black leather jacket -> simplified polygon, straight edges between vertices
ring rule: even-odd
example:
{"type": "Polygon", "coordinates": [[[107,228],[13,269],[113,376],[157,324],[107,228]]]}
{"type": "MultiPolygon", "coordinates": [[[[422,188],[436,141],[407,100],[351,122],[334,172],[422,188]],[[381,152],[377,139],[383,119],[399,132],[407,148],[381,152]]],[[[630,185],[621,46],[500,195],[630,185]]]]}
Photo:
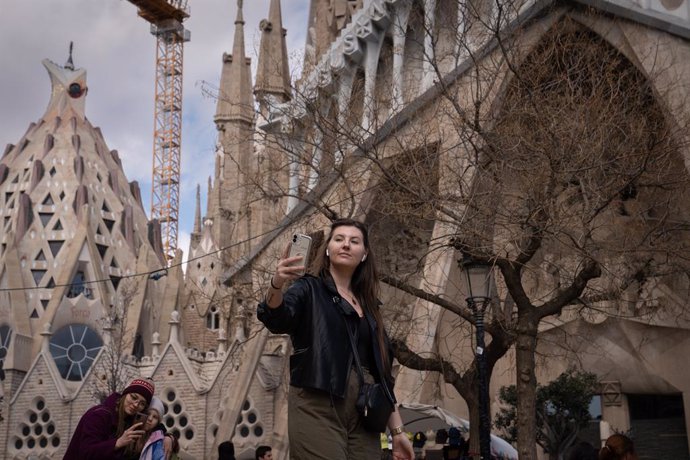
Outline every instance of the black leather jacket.
{"type": "MultiPolygon", "coordinates": [[[[344,398],[349,373],[354,360],[346,326],[350,327],[356,344],[359,317],[350,304],[341,298],[331,278],[320,278],[306,275],[296,281],[283,295],[283,303],[278,307],[272,310],[264,301],[258,305],[257,316],[273,334],[290,334],[293,347],[293,353],[290,358],[291,382],[292,386],[321,390],[340,398],[344,398]]],[[[371,332],[374,360],[377,368],[371,372],[375,376],[382,376],[393,400],[393,379],[389,372],[385,372],[377,339],[377,325],[371,315],[366,315],[371,332]]],[[[392,359],[392,350],[388,344],[388,356],[392,359]]]]}

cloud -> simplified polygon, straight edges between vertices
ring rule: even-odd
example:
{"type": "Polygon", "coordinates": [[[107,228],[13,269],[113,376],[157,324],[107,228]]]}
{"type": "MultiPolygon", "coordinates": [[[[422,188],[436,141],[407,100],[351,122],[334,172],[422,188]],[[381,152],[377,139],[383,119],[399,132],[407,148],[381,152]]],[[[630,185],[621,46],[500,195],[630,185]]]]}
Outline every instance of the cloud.
{"type": "MultiPolygon", "coordinates": [[[[72,0],[68,1],[4,1],[0,18],[0,54],[3,58],[3,71],[0,75],[0,145],[18,142],[30,123],[41,118],[49,99],[50,85],[47,74],[40,62],[45,57],[63,65],[67,59],[69,42],[74,41],[74,64],[87,70],[88,94],[86,104],[86,114],[91,123],[101,128],[109,148],[119,151],[128,180],[139,180],[146,210],[150,207],[155,60],[155,38],[149,33],[149,24],[137,15],[135,6],[124,0],[72,0]]],[[[206,179],[213,171],[216,134],[213,118],[216,102],[202,95],[200,83],[205,81],[217,85],[220,77],[222,53],[232,50],[237,2],[230,0],[200,0],[191,3],[191,16],[184,24],[191,32],[191,40],[184,49],[183,125],[179,240],[183,233],[192,231],[196,184],[201,183],[202,194],[206,194],[206,179]]],[[[282,0],[284,26],[287,30],[289,54],[301,54],[304,46],[309,0],[282,0]]],[[[254,0],[244,5],[246,51],[255,63],[259,21],[268,16],[269,0],[254,0]]],[[[186,252],[189,246],[180,246],[186,252]]]]}
{"type": "Polygon", "coordinates": [[[187,262],[189,257],[189,249],[190,245],[191,237],[190,233],[186,231],[178,231],[178,247],[184,251],[182,267],[183,272],[186,273],[187,266],[187,262]]]}

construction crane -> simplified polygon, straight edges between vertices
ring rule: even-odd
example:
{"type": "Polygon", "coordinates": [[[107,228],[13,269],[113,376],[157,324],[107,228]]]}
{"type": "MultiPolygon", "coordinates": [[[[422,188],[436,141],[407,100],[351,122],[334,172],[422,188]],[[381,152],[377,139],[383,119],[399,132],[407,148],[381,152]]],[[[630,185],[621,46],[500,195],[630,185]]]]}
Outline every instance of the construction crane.
{"type": "Polygon", "coordinates": [[[151,33],[157,38],[155,89],[151,217],[159,220],[161,227],[162,245],[167,265],[171,263],[177,248],[178,230],[182,116],[183,43],[190,40],[190,32],[184,28],[183,23],[190,15],[186,0],[128,0],[138,8],[138,15],[151,24],[151,33]]]}

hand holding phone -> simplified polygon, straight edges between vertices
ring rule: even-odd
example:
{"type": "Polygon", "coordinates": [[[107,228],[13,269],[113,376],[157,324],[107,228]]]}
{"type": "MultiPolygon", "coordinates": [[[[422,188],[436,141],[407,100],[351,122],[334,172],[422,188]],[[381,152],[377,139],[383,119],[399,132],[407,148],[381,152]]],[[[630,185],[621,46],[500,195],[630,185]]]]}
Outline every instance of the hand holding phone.
{"type": "Polygon", "coordinates": [[[137,413],[134,417],[134,422],[132,426],[128,427],[116,441],[115,446],[116,449],[119,449],[137,442],[141,437],[146,434],[142,423],[145,422],[149,415],[142,413],[137,413]]]}
{"type": "Polygon", "coordinates": [[[306,235],[300,234],[293,234],[288,257],[292,258],[293,257],[301,256],[302,260],[297,262],[291,263],[290,266],[304,266],[304,268],[298,272],[300,276],[305,274],[305,273],[312,242],[312,238],[306,235]]]}

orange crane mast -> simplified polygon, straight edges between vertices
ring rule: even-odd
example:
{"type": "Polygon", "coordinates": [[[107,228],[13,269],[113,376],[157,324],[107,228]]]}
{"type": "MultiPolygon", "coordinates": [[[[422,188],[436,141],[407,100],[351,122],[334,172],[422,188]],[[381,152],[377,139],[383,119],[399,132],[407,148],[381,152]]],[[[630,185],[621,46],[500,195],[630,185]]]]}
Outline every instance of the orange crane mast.
{"type": "Polygon", "coordinates": [[[128,0],[138,8],[138,15],[151,24],[151,33],[157,38],[153,148],[152,191],[151,198],[151,217],[158,219],[161,225],[162,244],[167,265],[171,263],[178,245],[179,195],[181,152],[182,108],[183,43],[190,40],[190,32],[184,28],[183,23],[190,15],[186,0],[128,0]]]}

